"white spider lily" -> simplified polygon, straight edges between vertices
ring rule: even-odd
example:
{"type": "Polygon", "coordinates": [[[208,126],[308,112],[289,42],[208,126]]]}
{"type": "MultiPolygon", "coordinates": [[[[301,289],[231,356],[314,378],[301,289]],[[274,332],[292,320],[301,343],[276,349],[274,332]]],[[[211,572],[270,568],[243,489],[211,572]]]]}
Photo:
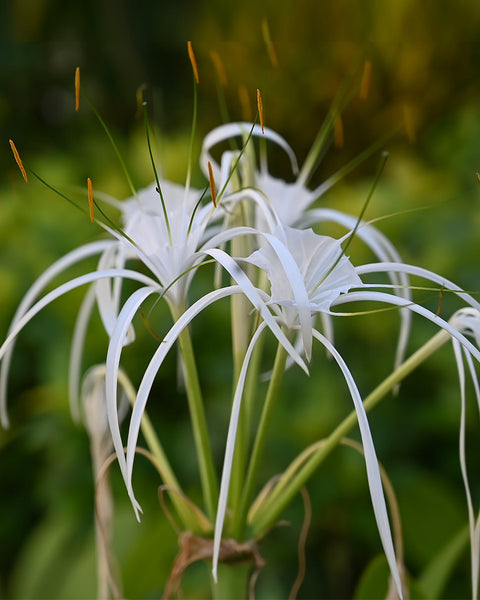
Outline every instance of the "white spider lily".
{"type": "MultiPolygon", "coordinates": [[[[341,225],[350,231],[356,228],[356,234],[372,251],[378,260],[401,262],[401,257],[391,242],[376,228],[348,214],[337,210],[324,208],[311,208],[315,202],[360,161],[356,160],[334,175],[314,190],[308,189],[304,183],[308,174],[302,171],[294,182],[288,182],[274,177],[269,173],[265,154],[260,155],[260,169],[253,172],[251,163],[246,165],[245,188],[239,192],[228,196],[226,202],[235,202],[247,199],[255,204],[255,227],[260,230],[273,233],[279,225],[304,229],[325,222],[330,222],[341,225]]],[[[219,181],[227,183],[235,157],[240,153],[224,152],[219,165],[212,157],[211,150],[216,145],[237,136],[245,137],[248,131],[252,131],[252,136],[262,137],[262,129],[249,123],[231,123],[212,130],[204,139],[200,161],[203,170],[206,175],[208,162],[214,165],[214,171],[219,181]]],[[[411,312],[400,309],[401,326],[395,361],[395,368],[404,360],[411,324],[411,312]]],[[[294,175],[298,175],[298,164],[292,149],[282,137],[266,128],[264,138],[282,147],[289,157],[294,175]]],[[[410,300],[409,279],[405,273],[388,272],[387,274],[395,288],[395,294],[410,300]]],[[[321,313],[324,328],[328,338],[333,341],[333,329],[330,316],[326,313],[321,313]]],[[[377,144],[363,153],[365,157],[380,145],[377,144]]],[[[249,159],[245,156],[245,163],[249,159]]]]}
{"type": "MultiPolygon", "coordinates": [[[[339,364],[350,390],[357,414],[364,448],[368,480],[375,515],[382,543],[397,589],[401,595],[400,577],[397,568],[377,459],[362,402],[347,366],[333,345],[312,326],[312,314],[324,312],[333,315],[332,308],[344,303],[368,300],[387,303],[404,308],[422,315],[449,333],[456,342],[462,346],[467,354],[480,362],[480,352],[456,327],[425,308],[397,295],[373,291],[349,291],[353,288],[367,289],[375,285],[361,283],[359,273],[389,271],[423,276],[457,293],[472,306],[479,308],[478,304],[470,295],[462,293],[461,289],[430,271],[396,263],[378,263],[355,268],[343,253],[340,245],[341,241],[318,235],[310,230],[297,230],[285,227],[277,229],[276,236],[264,234],[265,244],[246,259],[238,259],[255,265],[265,271],[271,284],[269,303],[277,318],[288,330],[300,330],[307,359],[310,354],[312,337],[318,338],[339,364]]],[[[242,370],[234,401],[227,440],[215,534],[214,575],[225,514],[231,470],[231,464],[245,375],[242,370]]],[[[246,358],[247,364],[251,352],[250,348],[246,358]]]]}
{"type": "Polygon", "coordinates": [[[114,444],[117,454],[121,471],[138,520],[141,508],[135,497],[132,484],[133,465],[141,421],[154,379],[168,353],[182,332],[198,314],[219,299],[241,293],[247,296],[279,341],[295,361],[306,370],[306,366],[268,309],[263,299],[264,294],[256,289],[238,265],[225,253],[217,248],[204,251],[225,266],[238,285],[225,287],[206,294],[189,307],[179,318],[165,336],[146,369],[138,391],[129,427],[126,459],[124,454],[117,413],[117,374],[119,369],[122,341],[141,303],[150,295],[156,293],[155,287],[147,286],[138,290],[127,300],[118,317],[115,329],[110,340],[106,366],[106,391],[107,411],[114,444]]]}
{"type": "MultiPolygon", "coordinates": [[[[206,231],[212,211],[211,207],[201,207],[195,212],[201,193],[164,181],[161,188],[165,188],[164,198],[168,212],[168,225],[165,218],[160,197],[154,185],[139,192],[138,197],[114,204],[121,209],[125,227],[123,231],[104,226],[115,238],[85,245],[67,254],[45,271],[29,290],[20,304],[10,326],[7,338],[0,349],[1,368],[0,373],[0,413],[2,425],[8,426],[8,417],[6,407],[6,397],[9,367],[16,337],[25,324],[43,307],[74,288],[90,283],[95,283],[94,290],[88,293],[81,307],[75,328],[70,365],[70,398],[73,416],[78,418],[78,395],[83,345],[88,324],[93,308],[97,304],[106,332],[111,335],[115,327],[121,301],[122,279],[135,279],[152,287],[159,293],[165,292],[166,300],[180,311],[184,304],[191,276],[189,270],[202,260],[203,255],[196,253],[201,242],[206,237],[206,231]],[[73,265],[94,255],[100,255],[97,270],[63,284],[39,300],[39,296],[54,279],[73,265]],[[126,261],[132,258],[139,258],[150,270],[155,279],[125,268],[126,261]]],[[[122,341],[123,345],[134,340],[133,330],[130,326],[122,341]]]]}
{"type": "Polygon", "coordinates": [[[193,275],[191,268],[200,262],[203,257],[196,253],[202,242],[208,235],[206,231],[215,208],[211,205],[198,206],[202,194],[199,190],[186,189],[182,186],[168,182],[161,182],[161,187],[164,207],[155,183],[144,189],[139,191],[136,198],[132,198],[122,203],[122,214],[125,236],[132,241],[128,257],[136,256],[142,260],[165,289],[165,299],[175,306],[181,306],[185,303],[189,284],[193,275]]]}

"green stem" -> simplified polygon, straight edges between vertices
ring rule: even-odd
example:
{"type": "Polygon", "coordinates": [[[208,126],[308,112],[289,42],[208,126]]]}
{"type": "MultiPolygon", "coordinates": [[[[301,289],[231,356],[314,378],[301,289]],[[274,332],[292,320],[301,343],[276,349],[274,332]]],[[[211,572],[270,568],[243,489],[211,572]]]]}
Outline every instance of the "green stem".
{"type": "Polygon", "coordinates": [[[233,536],[240,540],[243,535],[246,525],[246,519],[248,508],[253,496],[263,453],[266,441],[267,434],[272,414],[279,392],[286,364],[287,353],[283,346],[279,344],[277,350],[273,370],[268,389],[250,460],[241,502],[240,509],[234,513],[232,520],[232,528],[233,536]]]}
{"type": "MultiPolygon", "coordinates": [[[[199,466],[202,489],[206,512],[209,518],[213,521],[216,510],[218,499],[218,483],[214,467],[212,451],[208,431],[202,396],[189,328],[185,328],[178,338],[184,366],[185,382],[190,415],[192,424],[195,446],[199,466]]],[[[181,313],[172,308],[172,313],[174,320],[178,319],[181,313]]]]}
{"type": "Polygon", "coordinates": [[[215,583],[212,576],[212,598],[215,600],[238,600],[248,597],[248,585],[252,564],[250,561],[227,564],[219,563],[218,568],[218,583],[215,583]]]}
{"type": "MultiPolygon", "coordinates": [[[[156,464],[163,482],[169,493],[170,498],[175,509],[185,528],[195,533],[202,533],[204,529],[199,522],[188,503],[184,499],[185,496],[166,455],[159,439],[146,412],[144,412],[141,422],[141,430],[150,452],[156,460],[156,464]]],[[[118,379],[126,393],[132,405],[134,404],[136,397],[136,393],[129,379],[120,370],[118,379]]]]}
{"type": "MultiPolygon", "coordinates": [[[[324,460],[357,423],[357,416],[356,411],[352,411],[337,427],[319,448],[307,461],[294,477],[288,483],[280,480],[251,523],[252,536],[256,537],[270,528],[278,520],[285,509],[309,479],[324,460]]],[[[394,387],[451,338],[449,334],[442,330],[401,365],[376,388],[364,401],[364,407],[367,412],[377,405],[394,387]]]]}

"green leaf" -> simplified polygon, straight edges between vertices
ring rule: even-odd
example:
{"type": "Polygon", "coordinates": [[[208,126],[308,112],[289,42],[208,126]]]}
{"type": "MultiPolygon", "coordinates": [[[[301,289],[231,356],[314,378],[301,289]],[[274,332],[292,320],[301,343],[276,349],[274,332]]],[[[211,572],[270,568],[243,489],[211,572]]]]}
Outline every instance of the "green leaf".
{"type": "Polygon", "coordinates": [[[423,591],[427,597],[433,600],[442,597],[442,593],[455,566],[468,545],[469,537],[469,531],[467,525],[449,540],[449,541],[431,561],[418,580],[418,588],[423,591]]]}

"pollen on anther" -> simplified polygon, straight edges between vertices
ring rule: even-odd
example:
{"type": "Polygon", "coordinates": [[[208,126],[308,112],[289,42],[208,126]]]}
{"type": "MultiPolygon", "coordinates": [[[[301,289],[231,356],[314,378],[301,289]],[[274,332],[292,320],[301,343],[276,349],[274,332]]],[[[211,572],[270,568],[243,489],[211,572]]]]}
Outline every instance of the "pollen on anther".
{"type": "Polygon", "coordinates": [[[80,69],[78,66],[75,71],[75,110],[77,111],[79,110],[80,94],[80,69]]]}
{"type": "Polygon", "coordinates": [[[257,103],[259,115],[260,122],[262,130],[262,133],[264,133],[264,126],[263,109],[263,105],[260,91],[261,90],[257,89],[257,103]]]}
{"type": "Polygon", "coordinates": [[[197,65],[191,42],[192,41],[188,41],[187,44],[188,53],[190,61],[191,62],[195,78],[197,84],[199,84],[199,77],[197,65]]]}
{"type": "Polygon", "coordinates": [[[13,153],[16,162],[20,170],[25,181],[26,182],[28,183],[28,178],[26,172],[19,154],[14,143],[12,139],[9,139],[9,143],[13,153]]]}
{"type": "Polygon", "coordinates": [[[94,222],[94,204],[93,195],[92,182],[90,177],[88,177],[87,180],[88,193],[89,213],[91,222],[94,222]]]}
{"type": "Polygon", "coordinates": [[[212,198],[213,203],[215,208],[217,207],[217,199],[214,179],[212,166],[210,161],[208,161],[208,170],[209,178],[210,190],[212,198]]]}

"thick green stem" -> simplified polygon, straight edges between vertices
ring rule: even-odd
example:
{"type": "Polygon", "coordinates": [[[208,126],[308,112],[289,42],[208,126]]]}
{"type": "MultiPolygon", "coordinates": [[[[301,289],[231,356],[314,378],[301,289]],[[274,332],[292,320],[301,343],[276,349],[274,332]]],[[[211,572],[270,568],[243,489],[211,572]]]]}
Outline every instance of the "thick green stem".
{"type": "MultiPolygon", "coordinates": [[[[285,509],[324,460],[357,423],[357,413],[353,410],[338,426],[318,449],[307,461],[294,477],[287,483],[280,481],[263,505],[258,511],[251,524],[252,537],[256,537],[270,528],[278,520],[285,509]]],[[[364,401],[364,407],[367,412],[377,405],[394,387],[451,338],[449,334],[442,330],[401,365],[376,388],[364,401]]]]}
{"type": "Polygon", "coordinates": [[[276,355],[273,370],[268,389],[250,460],[245,484],[242,496],[242,501],[240,505],[240,509],[233,514],[232,519],[232,533],[237,539],[241,539],[244,533],[246,526],[246,518],[249,505],[253,497],[257,480],[258,473],[266,441],[268,429],[271,419],[272,414],[279,392],[286,364],[287,353],[283,346],[279,344],[276,355]]]}
{"type": "Polygon", "coordinates": [[[252,567],[252,563],[248,561],[239,563],[227,564],[219,563],[218,568],[218,583],[215,583],[212,577],[212,598],[215,600],[239,600],[248,597],[248,586],[249,578],[252,567]]]}
{"type": "MultiPolygon", "coordinates": [[[[198,375],[191,338],[188,327],[180,335],[178,339],[183,361],[186,390],[197,458],[199,465],[201,483],[206,513],[213,522],[218,500],[218,483],[214,467],[212,451],[208,431],[201,390],[198,375]]],[[[177,320],[182,312],[178,313],[172,309],[173,318],[177,320]]]]}

